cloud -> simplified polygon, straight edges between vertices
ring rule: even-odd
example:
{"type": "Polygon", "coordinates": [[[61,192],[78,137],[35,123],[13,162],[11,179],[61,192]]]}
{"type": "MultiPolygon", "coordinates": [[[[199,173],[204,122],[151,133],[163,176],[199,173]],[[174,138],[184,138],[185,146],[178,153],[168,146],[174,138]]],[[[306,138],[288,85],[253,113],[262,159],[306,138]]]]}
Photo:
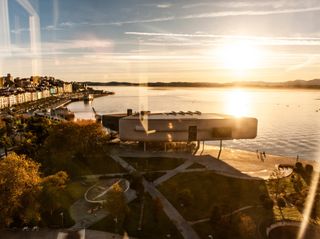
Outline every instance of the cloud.
{"type": "Polygon", "coordinates": [[[140,19],[124,21],[109,22],[93,23],[84,22],[80,23],[76,23],[68,22],[59,24],[62,27],[69,27],[81,25],[96,26],[104,26],[119,25],[144,23],[163,22],[177,20],[195,19],[214,18],[228,17],[245,16],[260,16],[275,15],[286,14],[297,13],[316,12],[320,11],[320,6],[316,7],[304,8],[296,8],[284,9],[261,11],[257,10],[237,11],[219,11],[196,14],[193,14],[181,16],[172,16],[155,18],[147,19],[140,19]]]}
{"type": "Polygon", "coordinates": [[[159,4],[158,3],[157,8],[169,8],[173,5],[169,4],[159,4]]]}
{"type": "Polygon", "coordinates": [[[301,2],[297,1],[292,1],[290,2],[286,1],[282,1],[276,0],[278,1],[257,1],[253,2],[247,1],[232,1],[226,2],[228,1],[216,2],[201,2],[190,4],[183,5],[182,8],[187,9],[195,8],[212,7],[236,8],[255,7],[267,7],[278,8],[286,6],[287,8],[288,6],[292,7],[300,5],[301,2]]]}
{"type": "Polygon", "coordinates": [[[148,36],[172,38],[176,39],[181,38],[194,38],[225,39],[225,40],[229,39],[248,40],[252,42],[252,44],[267,45],[290,45],[295,46],[293,45],[310,46],[320,46],[320,37],[270,37],[254,36],[236,35],[202,34],[196,34],[174,33],[166,33],[144,32],[125,32],[126,35],[148,36]]]}
{"type": "Polygon", "coordinates": [[[195,14],[189,15],[177,18],[178,19],[190,19],[211,18],[227,17],[232,16],[257,16],[272,15],[287,14],[294,13],[298,13],[313,12],[320,11],[320,6],[318,7],[305,8],[293,9],[283,9],[279,10],[261,11],[252,10],[246,11],[226,11],[214,12],[195,14]]]}

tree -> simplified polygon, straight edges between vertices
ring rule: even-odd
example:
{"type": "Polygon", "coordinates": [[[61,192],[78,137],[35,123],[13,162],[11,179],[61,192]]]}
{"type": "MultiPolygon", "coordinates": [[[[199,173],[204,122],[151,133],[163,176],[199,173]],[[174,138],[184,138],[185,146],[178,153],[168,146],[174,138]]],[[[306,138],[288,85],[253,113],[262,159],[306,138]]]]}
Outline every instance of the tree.
{"type": "Polygon", "coordinates": [[[66,122],[50,127],[49,134],[40,150],[39,151],[36,156],[36,160],[41,163],[46,174],[54,173],[61,170],[66,171],[70,177],[75,177],[87,172],[88,168],[95,168],[99,165],[101,165],[101,157],[95,157],[95,155],[101,156],[101,151],[104,155],[104,149],[108,141],[108,136],[103,129],[102,126],[91,121],[81,121],[76,123],[72,122],[66,122]]]}
{"type": "Polygon", "coordinates": [[[220,208],[221,207],[215,206],[214,205],[212,212],[211,211],[210,221],[213,225],[217,225],[219,222],[220,224],[220,222],[222,218],[222,214],[220,208]]]}
{"type": "Polygon", "coordinates": [[[118,183],[113,185],[111,190],[107,193],[107,198],[105,204],[106,209],[108,213],[109,213],[115,218],[116,229],[118,225],[118,222],[121,226],[123,222],[128,211],[128,207],[127,205],[125,196],[122,189],[118,183]]]}
{"type": "Polygon", "coordinates": [[[276,200],[277,199],[279,194],[283,191],[285,186],[282,179],[284,176],[284,172],[278,168],[272,172],[270,176],[269,183],[272,187],[274,191],[275,195],[276,200]]]}
{"type": "Polygon", "coordinates": [[[41,189],[41,180],[39,172],[39,164],[36,163],[27,158],[23,155],[19,156],[14,153],[11,153],[4,159],[0,161],[0,226],[5,226],[10,224],[15,217],[26,223],[40,220],[40,215],[39,210],[40,206],[37,202],[37,197],[41,189]]]}
{"type": "Polygon", "coordinates": [[[153,211],[154,219],[157,223],[159,221],[161,212],[162,212],[163,206],[161,201],[157,196],[153,201],[153,211]]]}
{"type": "Polygon", "coordinates": [[[283,216],[282,208],[286,207],[286,202],[284,198],[281,197],[277,199],[277,205],[279,208],[282,218],[284,219],[284,214],[283,216]]]}
{"type": "Polygon", "coordinates": [[[179,190],[177,197],[179,202],[185,206],[188,206],[192,204],[194,198],[192,193],[191,193],[190,189],[184,189],[180,191],[179,190]]]}
{"type": "Polygon", "coordinates": [[[241,213],[239,217],[239,222],[238,226],[239,234],[241,238],[256,238],[256,225],[251,217],[248,215],[241,213]]]}
{"type": "Polygon", "coordinates": [[[62,206],[60,202],[61,193],[63,193],[63,189],[64,189],[68,180],[68,176],[66,172],[62,171],[59,172],[53,175],[48,176],[42,179],[42,191],[40,195],[40,200],[42,205],[46,205],[46,207],[43,207],[43,211],[48,211],[52,217],[53,211],[54,211],[58,209],[62,206]]]}

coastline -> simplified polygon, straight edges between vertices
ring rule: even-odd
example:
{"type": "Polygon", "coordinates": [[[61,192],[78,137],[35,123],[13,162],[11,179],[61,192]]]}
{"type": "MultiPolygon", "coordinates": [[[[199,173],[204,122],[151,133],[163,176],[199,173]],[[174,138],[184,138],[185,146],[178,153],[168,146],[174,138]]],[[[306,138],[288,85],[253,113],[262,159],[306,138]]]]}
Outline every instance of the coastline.
{"type": "MultiPolygon", "coordinates": [[[[266,154],[266,158],[262,159],[258,158],[256,152],[253,152],[239,149],[227,148],[223,147],[220,157],[220,160],[242,172],[251,176],[257,176],[265,178],[268,178],[273,171],[280,165],[293,165],[297,162],[301,162],[303,165],[309,164],[313,166],[315,171],[319,172],[320,164],[318,161],[314,160],[299,159],[298,161],[296,158],[269,154],[266,154]]],[[[216,158],[219,151],[219,147],[215,146],[206,145],[202,155],[209,155],[216,158]]],[[[198,153],[199,155],[202,149],[199,149],[198,153]]]]}

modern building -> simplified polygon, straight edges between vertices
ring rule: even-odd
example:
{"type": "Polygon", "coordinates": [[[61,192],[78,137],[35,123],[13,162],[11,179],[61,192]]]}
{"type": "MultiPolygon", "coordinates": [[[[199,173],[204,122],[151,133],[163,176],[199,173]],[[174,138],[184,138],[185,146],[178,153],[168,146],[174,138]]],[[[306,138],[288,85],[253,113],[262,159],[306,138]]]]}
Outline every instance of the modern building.
{"type": "Polygon", "coordinates": [[[121,140],[126,141],[153,142],[179,142],[202,141],[226,140],[239,139],[252,139],[256,137],[257,133],[257,124],[258,122],[256,118],[242,117],[232,117],[234,116],[211,113],[192,112],[187,112],[155,113],[143,112],[127,116],[120,119],[119,122],[119,135],[121,140]]]}

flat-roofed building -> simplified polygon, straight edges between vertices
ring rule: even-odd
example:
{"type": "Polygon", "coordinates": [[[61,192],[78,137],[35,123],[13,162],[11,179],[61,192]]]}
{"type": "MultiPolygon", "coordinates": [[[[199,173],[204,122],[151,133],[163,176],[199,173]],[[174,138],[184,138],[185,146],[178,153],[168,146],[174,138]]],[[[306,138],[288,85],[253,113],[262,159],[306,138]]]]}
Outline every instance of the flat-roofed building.
{"type": "Polygon", "coordinates": [[[31,101],[31,92],[26,91],[25,93],[24,91],[25,98],[25,102],[27,102],[31,101]]]}
{"type": "Polygon", "coordinates": [[[8,100],[9,97],[5,95],[1,95],[0,98],[0,108],[2,109],[6,107],[8,107],[9,103],[9,98],[8,100]]]}
{"type": "Polygon", "coordinates": [[[126,141],[155,142],[179,142],[202,141],[227,140],[238,139],[252,139],[256,137],[257,133],[257,119],[248,117],[235,117],[228,115],[209,113],[192,112],[187,112],[158,113],[152,114],[145,112],[124,117],[119,120],[119,131],[120,139],[126,141]]]}
{"type": "Polygon", "coordinates": [[[17,104],[17,98],[15,94],[11,94],[10,96],[9,94],[8,101],[8,106],[10,107],[16,104],[17,104]]]}
{"type": "Polygon", "coordinates": [[[24,92],[20,92],[16,94],[17,105],[18,104],[20,104],[25,102],[25,96],[24,92]]]}
{"type": "Polygon", "coordinates": [[[63,87],[64,93],[72,93],[72,85],[73,84],[69,83],[64,82],[63,87]]]}

